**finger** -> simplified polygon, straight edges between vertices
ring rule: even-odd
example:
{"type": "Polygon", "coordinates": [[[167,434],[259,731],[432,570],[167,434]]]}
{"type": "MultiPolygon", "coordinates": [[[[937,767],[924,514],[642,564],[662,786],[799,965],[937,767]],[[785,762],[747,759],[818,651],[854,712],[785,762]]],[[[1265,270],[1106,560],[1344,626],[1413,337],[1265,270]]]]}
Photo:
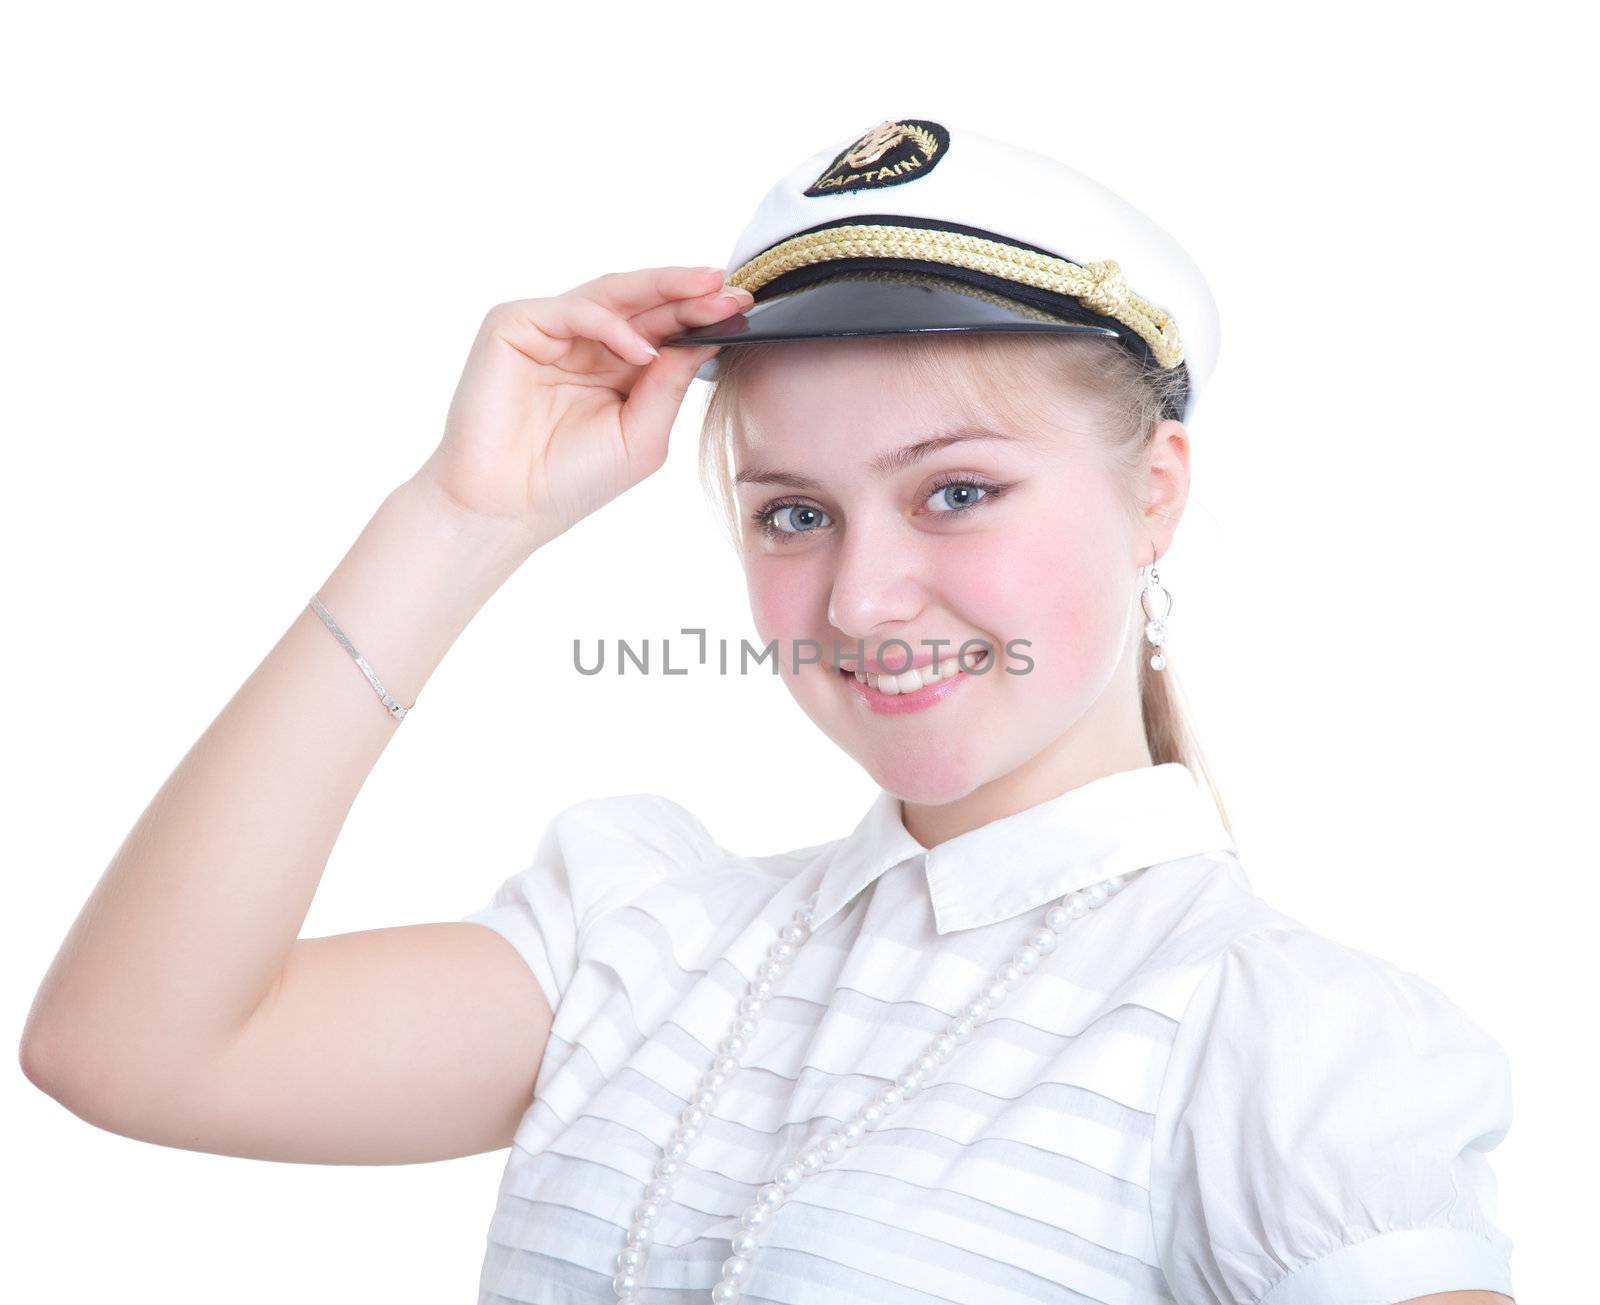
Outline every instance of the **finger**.
{"type": "Polygon", "coordinates": [[[708,295],[663,304],[632,317],[631,324],[640,334],[657,343],[685,328],[720,322],[739,315],[751,306],[753,299],[746,295],[731,295],[714,292],[708,295]]]}
{"type": "Polygon", "coordinates": [[[602,275],[576,287],[574,291],[624,316],[631,316],[665,302],[702,295],[719,289],[725,279],[722,268],[660,267],[602,275]]]}
{"type": "Polygon", "coordinates": [[[651,343],[624,318],[592,300],[579,295],[566,294],[553,299],[528,301],[527,321],[534,329],[527,333],[526,343],[513,336],[512,343],[539,362],[553,365],[566,351],[566,345],[554,342],[582,339],[593,340],[605,345],[623,362],[639,366],[648,365],[658,352],[651,343]]]}
{"type": "Polygon", "coordinates": [[[664,462],[670,432],[695,373],[721,346],[665,348],[659,357],[640,373],[620,411],[620,426],[631,464],[645,471],[652,470],[664,462]]]}

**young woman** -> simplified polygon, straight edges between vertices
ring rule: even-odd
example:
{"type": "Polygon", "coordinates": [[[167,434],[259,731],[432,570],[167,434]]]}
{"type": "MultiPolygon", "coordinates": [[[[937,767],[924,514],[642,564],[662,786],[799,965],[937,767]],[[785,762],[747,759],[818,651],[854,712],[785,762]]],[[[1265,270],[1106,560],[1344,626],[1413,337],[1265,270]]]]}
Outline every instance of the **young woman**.
{"type": "Polygon", "coordinates": [[[1186,506],[1192,406],[1216,359],[1216,317],[1203,278],[1176,243],[1121,199],[1060,163],[939,122],[907,118],[829,146],[773,186],[723,269],[668,267],[602,276],[559,296],[497,305],[478,332],[437,451],[388,498],[337,569],[153,800],[77,921],[38,994],[23,1051],[30,1078],[97,1125],[169,1145],[285,1160],[389,1164],[511,1147],[481,1278],[482,1301],[1153,1302],[1265,1305],[1506,1301],[1511,1242],[1495,1225],[1490,1151],[1510,1127],[1509,1079],[1502,1049],[1425,980],[1312,931],[1253,894],[1169,680],[1166,591],[1156,574],[1186,506]],[[345,814],[398,720],[476,610],[533,551],[661,466],[674,417],[696,371],[716,382],[703,433],[703,462],[728,510],[759,634],[798,704],[880,788],[849,835],[772,857],[725,850],[689,810],[655,793],[597,797],[556,814],[531,864],[464,920],[317,939],[296,936],[345,814]]]}

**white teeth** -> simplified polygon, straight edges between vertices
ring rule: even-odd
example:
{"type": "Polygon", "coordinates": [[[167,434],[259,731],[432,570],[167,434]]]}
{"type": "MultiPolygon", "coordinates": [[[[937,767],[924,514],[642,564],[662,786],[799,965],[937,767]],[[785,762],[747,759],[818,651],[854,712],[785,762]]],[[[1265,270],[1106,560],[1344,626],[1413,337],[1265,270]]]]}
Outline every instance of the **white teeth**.
{"type": "Polygon", "coordinates": [[[953,676],[962,670],[959,657],[954,656],[919,669],[910,669],[898,674],[878,676],[860,671],[853,672],[858,681],[890,696],[914,692],[926,684],[953,676]]]}

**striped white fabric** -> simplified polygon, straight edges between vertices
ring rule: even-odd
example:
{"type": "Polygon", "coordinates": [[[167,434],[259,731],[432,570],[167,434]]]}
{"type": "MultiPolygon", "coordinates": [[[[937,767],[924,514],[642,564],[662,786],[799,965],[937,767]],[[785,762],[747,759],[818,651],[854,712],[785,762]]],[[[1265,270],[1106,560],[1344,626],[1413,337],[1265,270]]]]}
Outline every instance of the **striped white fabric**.
{"type": "Polygon", "coordinates": [[[741,1299],[753,1305],[926,1305],[960,1303],[1339,1305],[1474,1288],[1510,1292],[1510,1240],[1494,1226],[1495,1180],[1485,1156],[1510,1127],[1509,1073],[1502,1049],[1432,985],[1379,959],[1319,936],[1255,897],[1211,801],[1184,765],[1169,763],[1111,774],[926,850],[904,829],[898,799],[883,790],[848,836],[785,854],[749,857],[721,848],[691,812],[659,794],[630,794],[579,802],[554,817],[532,862],[467,919],[501,932],[525,957],[557,1013],[535,1093],[512,1146],[488,1234],[479,1304],[594,1305],[611,1300],[615,1260],[654,1163],[757,966],[800,900],[820,886],[814,929],[762,1016],[756,1038],[689,1154],[646,1261],[644,1302],[706,1302],[745,1206],[793,1150],[839,1123],[903,1070],[1066,892],[1148,867],[1102,907],[1070,925],[1060,944],[916,1095],[787,1198],[764,1233],[741,1299]]]}

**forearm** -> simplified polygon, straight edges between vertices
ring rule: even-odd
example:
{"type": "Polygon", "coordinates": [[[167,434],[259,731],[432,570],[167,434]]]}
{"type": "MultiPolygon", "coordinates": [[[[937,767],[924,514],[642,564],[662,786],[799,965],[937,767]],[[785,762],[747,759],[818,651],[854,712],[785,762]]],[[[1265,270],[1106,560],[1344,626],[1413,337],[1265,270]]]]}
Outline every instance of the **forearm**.
{"type": "MultiPolygon", "coordinates": [[[[24,1036],[24,1060],[45,1074],[66,1076],[80,1090],[160,1084],[225,1044],[271,989],[300,930],[346,814],[398,725],[350,656],[307,604],[161,787],[122,844],[68,934],[38,992],[24,1036]]],[[[476,612],[532,551],[533,543],[457,508],[423,482],[411,480],[388,495],[339,564],[315,592],[394,698],[408,707],[476,612]]],[[[200,657],[203,650],[177,648],[173,655],[200,657]]]]}

